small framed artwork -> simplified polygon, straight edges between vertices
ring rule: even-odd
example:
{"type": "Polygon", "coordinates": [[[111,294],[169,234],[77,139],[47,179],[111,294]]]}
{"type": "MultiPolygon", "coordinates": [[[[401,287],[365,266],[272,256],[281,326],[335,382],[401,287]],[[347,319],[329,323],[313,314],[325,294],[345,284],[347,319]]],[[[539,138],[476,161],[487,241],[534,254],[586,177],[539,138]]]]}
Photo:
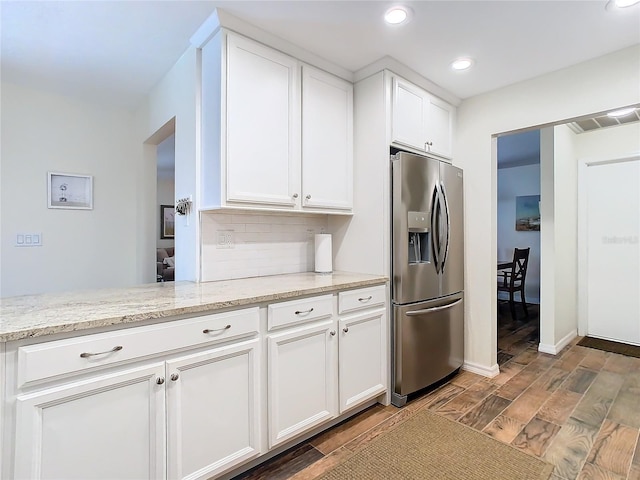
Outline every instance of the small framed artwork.
{"type": "Polygon", "coordinates": [[[516,196],[516,231],[540,231],[540,213],[539,209],[540,199],[540,195],[533,195],[529,196],[516,196]]]}
{"type": "Polygon", "coordinates": [[[93,176],[51,172],[48,172],[48,208],[71,209],[93,209],[93,200],[92,196],[93,184],[93,176]]]}
{"type": "Polygon", "coordinates": [[[160,205],[160,239],[174,239],[175,221],[175,207],[172,205],[160,205]]]}

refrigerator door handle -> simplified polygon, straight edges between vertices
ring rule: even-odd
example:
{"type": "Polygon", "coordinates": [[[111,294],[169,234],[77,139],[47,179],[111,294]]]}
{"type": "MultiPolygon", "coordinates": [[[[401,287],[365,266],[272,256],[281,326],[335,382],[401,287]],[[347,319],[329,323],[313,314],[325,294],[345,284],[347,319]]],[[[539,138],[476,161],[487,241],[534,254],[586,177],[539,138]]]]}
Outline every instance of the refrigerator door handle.
{"type": "Polygon", "coordinates": [[[440,200],[437,185],[433,192],[431,206],[431,236],[433,252],[433,256],[436,273],[440,274],[440,268],[441,244],[439,236],[438,219],[439,221],[439,206],[440,200]]]}
{"type": "Polygon", "coordinates": [[[446,191],[443,183],[440,183],[440,189],[442,198],[442,202],[444,206],[444,214],[446,218],[446,223],[443,227],[444,239],[444,246],[441,242],[441,252],[442,256],[441,261],[441,271],[444,272],[449,251],[450,241],[450,214],[446,191]]]}
{"type": "Polygon", "coordinates": [[[413,316],[427,314],[451,308],[456,305],[463,301],[461,297],[460,299],[448,304],[436,307],[414,311],[409,311],[404,314],[407,316],[413,316]]]}

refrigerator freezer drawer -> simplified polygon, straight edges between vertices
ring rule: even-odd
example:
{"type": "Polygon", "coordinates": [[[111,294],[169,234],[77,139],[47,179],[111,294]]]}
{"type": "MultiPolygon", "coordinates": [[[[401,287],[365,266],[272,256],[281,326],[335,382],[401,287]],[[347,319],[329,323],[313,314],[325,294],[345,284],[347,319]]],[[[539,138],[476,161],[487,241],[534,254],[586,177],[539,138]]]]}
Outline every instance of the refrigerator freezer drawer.
{"type": "Polygon", "coordinates": [[[397,305],[393,307],[394,329],[394,350],[395,362],[394,371],[395,377],[394,390],[396,394],[405,396],[428,386],[442,379],[462,366],[464,353],[464,310],[463,293],[434,300],[406,305],[397,305]]]}

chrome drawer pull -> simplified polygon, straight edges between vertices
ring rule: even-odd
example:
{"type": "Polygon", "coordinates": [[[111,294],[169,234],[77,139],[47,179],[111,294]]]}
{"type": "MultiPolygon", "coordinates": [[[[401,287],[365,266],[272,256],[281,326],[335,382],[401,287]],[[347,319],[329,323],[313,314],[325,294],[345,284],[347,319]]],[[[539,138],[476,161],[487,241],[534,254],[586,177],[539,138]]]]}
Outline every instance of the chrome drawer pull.
{"type": "Polygon", "coordinates": [[[349,328],[347,327],[346,326],[343,330],[344,333],[348,333],[349,332],[349,328]]]}
{"type": "Polygon", "coordinates": [[[314,309],[312,308],[308,309],[310,310],[300,311],[296,311],[294,312],[296,315],[307,314],[311,313],[314,309]]]}
{"type": "Polygon", "coordinates": [[[88,358],[93,356],[102,355],[122,350],[124,346],[116,346],[112,349],[107,351],[101,352],[91,353],[85,352],[80,354],[81,359],[82,358],[88,358]]]}
{"type": "Polygon", "coordinates": [[[231,325],[229,324],[224,327],[216,329],[204,329],[203,332],[205,334],[223,331],[231,328],[231,325]]]}
{"type": "Polygon", "coordinates": [[[366,302],[372,299],[372,298],[371,294],[370,296],[361,298],[359,298],[357,299],[361,302],[366,302]]]}

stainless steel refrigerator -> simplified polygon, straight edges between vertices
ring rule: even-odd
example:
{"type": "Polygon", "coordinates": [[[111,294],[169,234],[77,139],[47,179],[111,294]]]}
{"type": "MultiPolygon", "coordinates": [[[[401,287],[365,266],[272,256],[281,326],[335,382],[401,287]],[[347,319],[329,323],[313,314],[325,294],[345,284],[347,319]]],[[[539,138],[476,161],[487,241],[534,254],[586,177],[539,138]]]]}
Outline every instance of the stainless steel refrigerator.
{"type": "Polygon", "coordinates": [[[463,218],[463,173],[461,169],[435,159],[403,152],[391,156],[392,170],[392,282],[392,334],[393,338],[392,403],[397,406],[404,406],[408,395],[431,385],[453,373],[462,366],[464,353],[463,218]]]}

